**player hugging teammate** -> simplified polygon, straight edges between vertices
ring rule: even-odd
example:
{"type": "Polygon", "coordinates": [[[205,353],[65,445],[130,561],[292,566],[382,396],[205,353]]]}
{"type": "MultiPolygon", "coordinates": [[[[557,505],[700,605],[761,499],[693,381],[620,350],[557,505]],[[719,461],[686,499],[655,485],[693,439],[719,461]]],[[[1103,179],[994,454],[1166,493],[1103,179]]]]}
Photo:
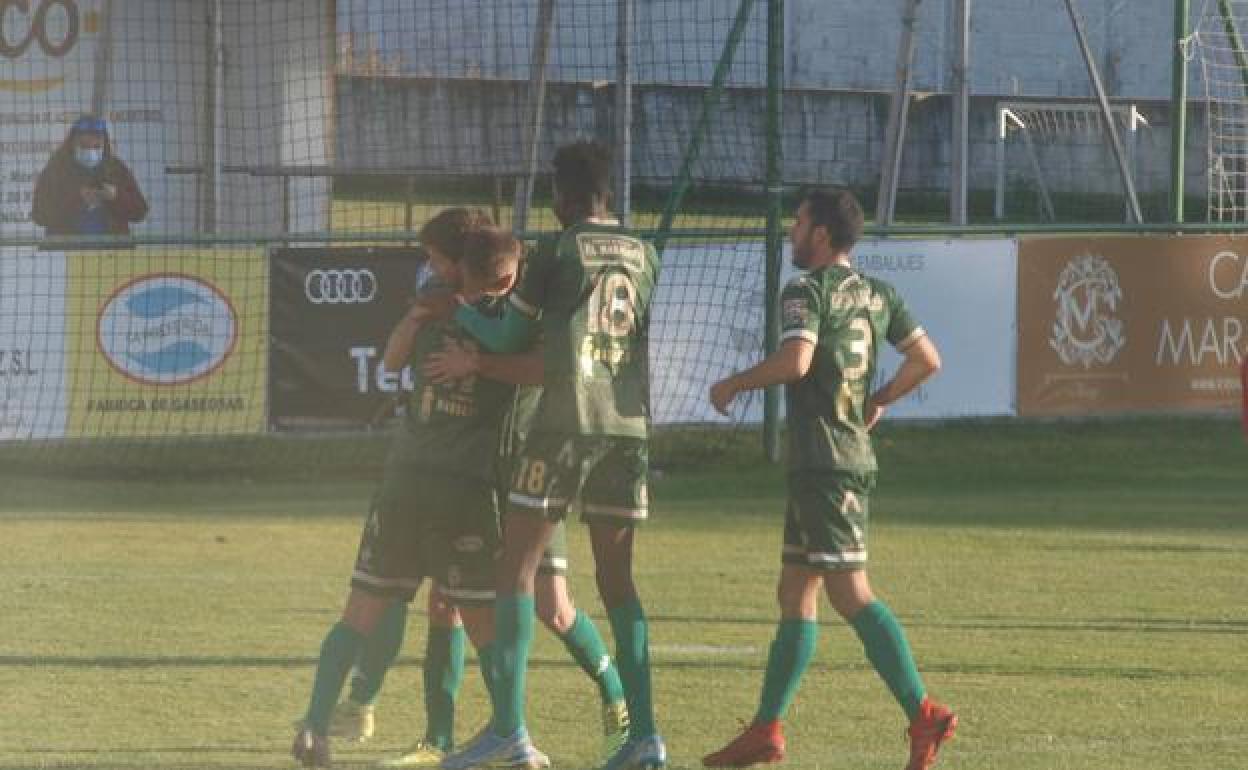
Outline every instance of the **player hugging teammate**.
{"type": "MultiPolygon", "coordinates": [[[[431,578],[430,633],[425,662],[426,738],[384,765],[392,767],[436,766],[453,746],[454,699],[462,676],[465,632],[478,654],[486,687],[493,697],[496,676],[493,613],[496,559],[500,541],[498,508],[499,478],[509,476],[506,452],[514,441],[508,433],[521,427],[513,410],[517,400],[515,382],[541,381],[523,361],[493,379],[455,371],[456,356],[475,352],[476,344],[457,324],[429,319],[426,306],[417,303],[392,331],[383,358],[390,371],[411,364],[415,383],[364,526],[346,607],[323,641],[308,711],[298,726],[292,753],[305,767],[329,767],[331,733],[359,741],[373,734],[373,702],[401,644],[408,603],[426,577],[431,578]],[[336,704],[351,666],[357,669],[348,700],[336,704]]],[[[497,314],[519,271],[523,248],[513,236],[492,226],[484,213],[454,208],[434,216],[420,234],[439,283],[486,316],[497,314]]],[[[545,552],[538,584],[542,620],[561,638],[577,662],[596,683],[604,703],[604,730],[611,748],[623,741],[628,722],[619,676],[593,623],[572,605],[566,589],[566,557],[560,537],[545,552]]],[[[550,762],[526,740],[498,760],[502,765],[531,768],[544,767],[550,762]]]]}

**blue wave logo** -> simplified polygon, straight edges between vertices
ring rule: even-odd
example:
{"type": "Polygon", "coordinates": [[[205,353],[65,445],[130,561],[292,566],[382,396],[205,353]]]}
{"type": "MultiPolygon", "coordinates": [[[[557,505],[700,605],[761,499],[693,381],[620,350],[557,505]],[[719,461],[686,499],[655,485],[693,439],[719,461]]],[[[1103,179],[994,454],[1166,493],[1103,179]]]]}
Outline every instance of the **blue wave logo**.
{"type": "Polygon", "coordinates": [[[101,311],[98,331],[100,348],[112,365],[128,377],[149,384],[174,385],[194,380],[216,369],[232,353],[237,333],[237,319],[231,305],[217,288],[200,279],[188,276],[155,275],[134,280],[114,294],[101,311]]]}
{"type": "Polygon", "coordinates": [[[139,318],[149,319],[163,317],[184,306],[204,302],[200,295],[177,286],[159,286],[141,292],[130,297],[126,303],[128,311],[139,318]]]}

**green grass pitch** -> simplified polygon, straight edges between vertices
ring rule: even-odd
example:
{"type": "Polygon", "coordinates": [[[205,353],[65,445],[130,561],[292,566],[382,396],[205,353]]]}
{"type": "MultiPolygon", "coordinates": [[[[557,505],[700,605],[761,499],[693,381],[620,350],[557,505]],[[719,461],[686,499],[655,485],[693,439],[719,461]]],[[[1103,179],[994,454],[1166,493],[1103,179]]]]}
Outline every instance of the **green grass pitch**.
{"type": "MultiPolygon", "coordinates": [[[[963,722],[940,767],[982,769],[1248,768],[1248,448],[1231,420],[1153,419],[1079,424],[957,423],[940,426],[885,425],[877,438],[884,472],[872,506],[872,582],[902,618],[931,691],[957,708],[963,722]]],[[[305,705],[319,642],[340,607],[370,481],[314,474],[222,480],[130,481],[7,475],[0,469],[0,768],[287,768],[290,725],[305,705]]],[[[776,614],[772,598],[780,535],[782,473],[754,461],[748,448],[713,463],[682,462],[676,450],[653,491],[654,519],[640,536],[639,581],[651,619],[656,704],[675,768],[692,768],[752,714],[776,614]]],[[[905,752],[902,714],[865,662],[855,636],[825,609],[819,650],[789,717],[790,768],[902,768],[905,752]]],[[[587,768],[596,756],[598,720],[594,691],[551,638],[540,631],[530,678],[530,727],[560,768],[587,768]]],[[[404,654],[381,695],[378,737],[366,746],[337,746],[341,767],[365,767],[419,735],[423,620],[414,612],[404,654]]],[[[583,531],[572,532],[574,594],[604,626],[583,531]]],[[[462,695],[458,735],[469,736],[485,718],[483,689],[470,666],[462,695]]]]}

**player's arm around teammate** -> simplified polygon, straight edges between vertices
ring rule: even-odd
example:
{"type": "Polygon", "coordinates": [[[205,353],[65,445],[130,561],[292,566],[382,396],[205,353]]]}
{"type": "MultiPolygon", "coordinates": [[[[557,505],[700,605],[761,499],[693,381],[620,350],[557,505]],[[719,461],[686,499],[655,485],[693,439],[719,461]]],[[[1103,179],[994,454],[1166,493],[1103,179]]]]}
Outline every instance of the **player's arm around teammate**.
{"type": "MultiPolygon", "coordinates": [[[[611,755],[627,738],[630,720],[619,672],[592,620],[575,606],[567,582],[567,563],[566,522],[561,521],[556,526],[543,552],[534,582],[535,615],[546,628],[562,641],[567,651],[590,680],[595,683],[601,700],[604,754],[611,755]]],[[[475,346],[451,346],[427,359],[423,373],[436,382],[447,382],[478,376],[520,386],[505,438],[506,448],[499,461],[505,466],[502,494],[506,496],[514,474],[515,454],[530,430],[535,416],[536,397],[544,380],[544,351],[540,346],[528,352],[508,354],[483,352],[475,346]]]]}
{"type": "MultiPolygon", "coordinates": [[[[491,474],[469,471],[461,477],[445,473],[442,447],[448,438],[464,448],[461,453],[476,460],[475,445],[493,446],[498,425],[490,425],[488,396],[468,389],[456,394],[440,393],[432,387],[421,389],[391,447],[381,486],[374,498],[361,537],[349,593],[340,621],[331,628],[322,644],[308,710],[297,731],[292,753],[305,767],[327,766],[330,760],[329,736],[331,719],[348,671],[360,659],[368,660],[370,643],[381,619],[396,602],[409,602],[425,576],[437,576],[440,589],[453,600],[457,590],[466,598],[472,586],[448,579],[448,570],[473,576],[489,594],[486,601],[473,606],[458,602],[469,637],[479,649],[492,643],[493,543],[497,542],[497,511],[491,474]],[[451,562],[451,548],[430,542],[438,534],[445,535],[460,518],[486,522],[489,528],[478,536],[478,551],[451,562]]],[[[457,208],[439,213],[421,231],[433,263],[449,284],[459,276],[454,253],[488,218],[457,208]]],[[[412,353],[416,334],[422,332],[423,353],[437,343],[437,329],[423,330],[408,316],[393,334],[392,362],[401,348],[418,361],[422,353],[412,353]]],[[[503,233],[498,240],[500,250],[513,252],[513,271],[520,245],[503,233]]]]}
{"type": "Polygon", "coordinates": [[[501,319],[484,319],[461,309],[454,317],[491,352],[515,352],[539,325],[546,348],[544,386],[536,418],[513,475],[499,573],[496,622],[503,663],[491,730],[443,764],[446,770],[457,770],[489,764],[516,742],[527,739],[524,712],[525,679],[533,625],[534,585],[545,546],[578,497],[590,530],[598,587],[615,634],[616,654],[631,722],[628,738],[606,761],[605,770],[663,766],[667,754],[654,726],[648,653],[648,627],[632,577],[633,527],[647,516],[646,467],[649,404],[646,342],[650,300],[659,267],[653,248],[622,228],[609,213],[609,154],[599,144],[577,143],[560,148],[554,159],[555,212],[564,228],[557,238],[545,239],[529,262],[525,275],[501,319]]]}
{"type": "Polygon", "coordinates": [[[822,586],[833,608],[858,634],[868,658],[910,720],[911,751],[907,770],[923,770],[933,764],[939,745],[953,734],[957,717],[928,698],[903,631],[890,609],[873,594],[866,572],[868,496],[874,485],[876,464],[869,433],[887,407],[931,376],[940,366],[939,354],[891,285],[856,273],[849,255],[862,230],[862,210],[849,192],[813,192],[802,200],[791,233],[794,266],[809,271],[788,283],[782,295],[782,347],[761,363],[712,385],[709,398],[716,409],[725,414],[738,392],[773,385],[785,384],[789,446],[788,496],[781,572],[777,587],[780,621],[769,654],[759,707],[750,726],[724,748],[703,758],[712,767],[741,767],[783,759],[786,747],[779,721],[792,700],[816,647],[818,594],[822,586]],[[868,394],[876,369],[876,349],[886,340],[906,359],[894,376],[876,392],[868,394]]]}

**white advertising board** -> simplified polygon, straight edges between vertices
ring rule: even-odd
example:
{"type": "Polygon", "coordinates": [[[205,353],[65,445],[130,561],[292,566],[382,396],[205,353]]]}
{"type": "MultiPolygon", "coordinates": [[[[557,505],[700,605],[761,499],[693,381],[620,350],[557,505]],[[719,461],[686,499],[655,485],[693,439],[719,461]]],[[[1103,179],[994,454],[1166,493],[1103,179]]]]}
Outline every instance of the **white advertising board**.
{"type": "MultiPolygon", "coordinates": [[[[937,376],[889,410],[889,417],[918,418],[1007,415],[1014,413],[1017,270],[1016,242],[1008,239],[982,240],[870,240],[861,242],[853,253],[858,269],[896,285],[915,318],[925,327],[943,355],[944,368],[937,376]]],[[[764,317],[763,244],[753,241],[720,244],[670,245],[664,253],[662,272],[653,306],[651,328],[652,404],[656,423],[724,422],[706,400],[712,382],[762,359],[764,317]]],[[[734,416],[753,423],[762,419],[761,393],[740,397],[734,416]]],[[[893,350],[884,350],[877,369],[881,378],[891,376],[901,361],[893,350]]],[[[797,274],[786,243],[782,285],[797,274]]]]}
{"type": "MultiPolygon", "coordinates": [[[[889,416],[925,418],[1014,415],[1015,411],[1017,280],[1017,241],[1010,239],[968,240],[889,240],[860,241],[853,254],[857,269],[895,285],[914,316],[940,350],[943,370],[908,397],[889,408],[889,416]]],[[[877,370],[882,377],[891,377],[902,359],[890,348],[883,349],[877,370]]]]}
{"type": "Polygon", "coordinates": [[[0,441],[64,437],[66,428],[67,402],[66,340],[65,327],[66,261],[65,254],[3,248],[0,252],[0,441]]]}

